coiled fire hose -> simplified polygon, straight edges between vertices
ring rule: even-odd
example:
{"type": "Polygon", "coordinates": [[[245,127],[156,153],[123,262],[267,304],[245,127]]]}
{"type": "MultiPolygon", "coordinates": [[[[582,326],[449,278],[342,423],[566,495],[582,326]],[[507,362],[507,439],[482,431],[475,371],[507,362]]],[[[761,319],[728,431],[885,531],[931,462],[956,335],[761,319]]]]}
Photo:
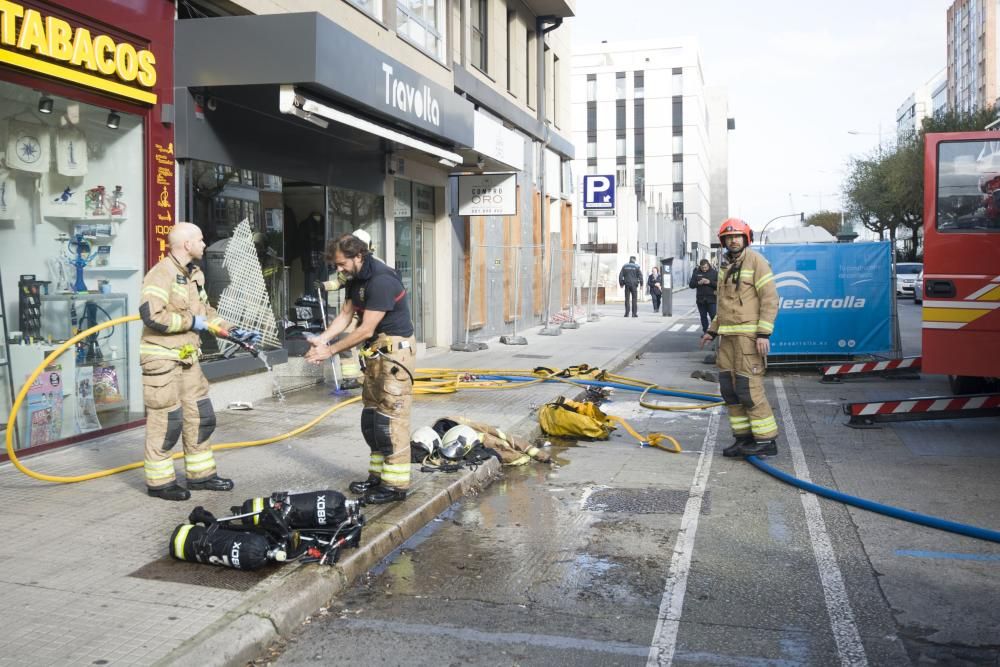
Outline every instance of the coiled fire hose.
{"type": "MultiPolygon", "coordinates": [[[[722,401],[719,395],[684,392],[660,387],[654,384],[603,372],[583,365],[564,370],[538,369],[530,371],[494,369],[418,369],[413,394],[450,394],[462,389],[492,390],[523,387],[544,382],[563,382],[583,389],[589,386],[608,386],[650,394],[678,397],[704,401],[702,405],[663,406],[653,403],[643,403],[645,408],[663,410],[702,409],[719,406],[722,401]]],[[[76,483],[100,478],[144,467],[142,461],[80,475],[70,476],[49,475],[32,470],[19,460],[14,447],[14,438],[17,416],[26,398],[28,391],[40,374],[62,354],[79,342],[101,330],[141,319],[138,315],[129,315],[100,323],[76,334],[50,352],[29,376],[16,396],[6,427],[5,440],[6,452],[13,465],[22,473],[37,480],[55,483],[76,483]]],[[[356,396],[333,405],[308,422],[288,432],[256,440],[215,444],[210,448],[214,451],[266,445],[294,437],[312,428],[338,410],[360,401],[362,397],[356,396]]],[[[680,446],[672,437],[661,434],[650,434],[644,441],[667,451],[680,452],[680,446]],[[660,444],[663,439],[671,441],[675,447],[669,448],[660,444]]],[[[625,428],[642,443],[645,439],[625,423],[625,428]]],[[[183,458],[183,451],[172,455],[172,459],[183,458]]]]}

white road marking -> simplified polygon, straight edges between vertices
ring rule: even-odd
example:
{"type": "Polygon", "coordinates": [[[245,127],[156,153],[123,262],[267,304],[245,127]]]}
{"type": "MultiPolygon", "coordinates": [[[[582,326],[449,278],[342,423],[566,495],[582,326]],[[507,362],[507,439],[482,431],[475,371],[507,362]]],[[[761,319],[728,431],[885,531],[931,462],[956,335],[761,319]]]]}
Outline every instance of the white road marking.
{"type": "Polygon", "coordinates": [[[680,323],[677,323],[668,329],[668,331],[673,332],[679,331],[679,330],[683,328],[684,325],[680,323]]]}
{"type": "Polygon", "coordinates": [[[696,533],[707,483],[720,420],[719,410],[715,410],[710,415],[706,434],[675,543],[663,594],[659,608],[657,622],[647,660],[647,667],[671,665],[674,656],[696,533]]]}
{"type": "Polygon", "coordinates": [[[697,331],[701,328],[700,325],[694,324],[688,327],[687,331],[689,332],[693,332],[697,331]]]}
{"type": "MultiPolygon", "coordinates": [[[[816,559],[831,627],[841,664],[860,667],[868,665],[867,658],[853,614],[842,575],[822,515],[817,497],[810,493],[799,493],[805,513],[808,531],[816,559]]],[[[781,378],[773,378],[785,435],[792,459],[795,476],[802,480],[812,482],[781,378]]]]}

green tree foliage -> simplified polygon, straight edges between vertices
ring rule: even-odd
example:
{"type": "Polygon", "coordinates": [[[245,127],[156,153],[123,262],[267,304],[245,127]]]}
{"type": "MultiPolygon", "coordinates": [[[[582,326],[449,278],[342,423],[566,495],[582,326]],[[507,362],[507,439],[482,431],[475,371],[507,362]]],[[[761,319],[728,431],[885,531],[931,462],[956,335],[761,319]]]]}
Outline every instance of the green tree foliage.
{"type": "Polygon", "coordinates": [[[827,210],[823,210],[812,214],[805,219],[805,224],[817,226],[821,227],[835,237],[840,230],[841,222],[841,213],[827,210]]]}
{"type": "Polygon", "coordinates": [[[923,221],[924,140],[927,133],[981,130],[996,118],[996,111],[992,106],[972,112],[951,112],[925,119],[917,135],[900,139],[894,147],[882,149],[882,147],[863,157],[853,159],[848,166],[848,174],[844,187],[849,215],[857,219],[868,229],[878,234],[880,239],[889,239],[895,249],[897,232],[901,226],[910,230],[909,238],[902,249],[901,259],[916,260],[920,251],[923,221]]]}

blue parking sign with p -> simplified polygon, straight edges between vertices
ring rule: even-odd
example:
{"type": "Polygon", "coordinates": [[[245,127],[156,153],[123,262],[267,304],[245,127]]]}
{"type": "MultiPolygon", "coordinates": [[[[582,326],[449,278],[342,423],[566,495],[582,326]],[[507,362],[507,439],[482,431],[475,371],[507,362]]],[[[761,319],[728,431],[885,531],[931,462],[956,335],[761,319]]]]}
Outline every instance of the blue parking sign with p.
{"type": "Polygon", "coordinates": [[[615,175],[584,175],[583,188],[584,193],[583,209],[592,209],[615,210],[615,175]]]}

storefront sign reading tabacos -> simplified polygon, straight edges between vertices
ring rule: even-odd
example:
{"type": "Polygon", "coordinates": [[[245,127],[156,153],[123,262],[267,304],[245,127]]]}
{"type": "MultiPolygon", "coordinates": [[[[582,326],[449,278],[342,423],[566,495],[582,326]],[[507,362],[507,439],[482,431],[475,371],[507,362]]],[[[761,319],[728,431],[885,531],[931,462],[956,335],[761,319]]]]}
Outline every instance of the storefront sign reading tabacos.
{"type": "Polygon", "coordinates": [[[151,52],[124,41],[117,42],[110,36],[103,34],[92,34],[88,28],[72,26],[67,20],[54,16],[47,16],[38,11],[7,0],[0,0],[0,62],[138,101],[156,104],[157,96],[151,91],[157,80],[155,55],[151,52]]]}

